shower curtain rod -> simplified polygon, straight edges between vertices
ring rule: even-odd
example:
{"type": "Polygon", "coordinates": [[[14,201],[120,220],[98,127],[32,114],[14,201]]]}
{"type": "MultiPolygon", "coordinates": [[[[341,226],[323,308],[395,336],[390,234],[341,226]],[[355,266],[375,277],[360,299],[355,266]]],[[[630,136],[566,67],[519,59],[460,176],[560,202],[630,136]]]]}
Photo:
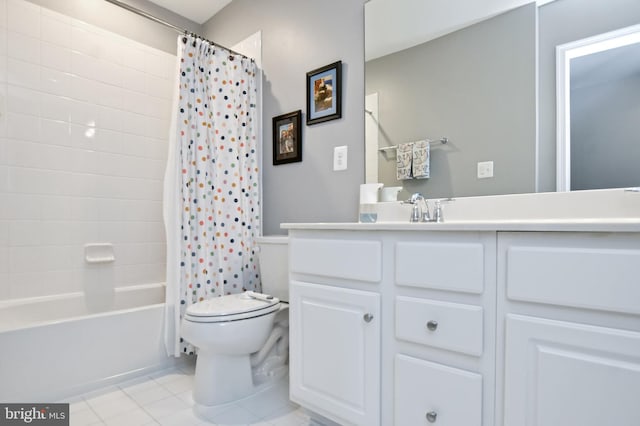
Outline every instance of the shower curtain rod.
{"type": "Polygon", "coordinates": [[[253,60],[252,58],[248,58],[247,56],[214,42],[207,39],[188,30],[177,26],[148,13],[140,9],[134,7],[126,3],[116,0],[104,0],[133,13],[155,22],[175,30],[180,33],[186,34],[190,34],[195,37],[199,38],[215,46],[228,50],[230,53],[253,60]]]}

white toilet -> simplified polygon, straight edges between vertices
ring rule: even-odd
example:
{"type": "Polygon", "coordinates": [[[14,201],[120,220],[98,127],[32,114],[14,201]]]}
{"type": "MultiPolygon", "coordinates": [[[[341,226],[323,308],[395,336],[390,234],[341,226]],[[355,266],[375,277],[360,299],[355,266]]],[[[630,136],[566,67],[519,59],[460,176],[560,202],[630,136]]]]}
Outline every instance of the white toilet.
{"type": "Polygon", "coordinates": [[[209,299],[192,305],[187,309],[181,325],[182,338],[198,348],[193,393],[194,402],[202,406],[214,406],[242,399],[260,390],[287,374],[288,350],[288,246],[288,238],[283,236],[257,238],[263,294],[248,292],[209,299]]]}

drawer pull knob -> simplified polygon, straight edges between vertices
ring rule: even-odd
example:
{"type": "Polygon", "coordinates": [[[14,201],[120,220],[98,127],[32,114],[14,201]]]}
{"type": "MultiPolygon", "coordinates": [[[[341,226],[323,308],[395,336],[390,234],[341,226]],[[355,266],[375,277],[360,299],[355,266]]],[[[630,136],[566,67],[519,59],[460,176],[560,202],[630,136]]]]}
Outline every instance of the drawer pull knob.
{"type": "Polygon", "coordinates": [[[438,322],[433,320],[431,320],[427,322],[427,326],[428,330],[433,331],[435,331],[436,330],[438,326],[438,322]]]}
{"type": "Polygon", "coordinates": [[[431,423],[435,423],[437,419],[437,412],[433,411],[426,413],[426,419],[431,423]]]}
{"type": "Polygon", "coordinates": [[[368,323],[372,321],[373,317],[373,315],[369,313],[365,313],[363,317],[364,321],[368,323]]]}

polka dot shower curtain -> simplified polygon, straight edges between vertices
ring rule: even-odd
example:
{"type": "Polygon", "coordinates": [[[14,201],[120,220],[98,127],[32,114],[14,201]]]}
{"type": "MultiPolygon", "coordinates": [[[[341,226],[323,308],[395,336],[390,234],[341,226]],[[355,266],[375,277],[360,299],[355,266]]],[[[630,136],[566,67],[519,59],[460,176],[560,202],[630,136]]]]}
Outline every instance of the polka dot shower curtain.
{"type": "Polygon", "coordinates": [[[252,60],[239,56],[199,38],[181,35],[178,39],[178,82],[174,98],[174,113],[172,121],[169,155],[165,177],[164,210],[167,238],[167,269],[166,330],[165,341],[169,355],[179,356],[183,353],[192,353],[195,349],[180,338],[180,321],[188,305],[210,298],[250,290],[260,290],[255,238],[259,233],[259,196],[257,139],[256,82],[256,65],[252,60]]]}

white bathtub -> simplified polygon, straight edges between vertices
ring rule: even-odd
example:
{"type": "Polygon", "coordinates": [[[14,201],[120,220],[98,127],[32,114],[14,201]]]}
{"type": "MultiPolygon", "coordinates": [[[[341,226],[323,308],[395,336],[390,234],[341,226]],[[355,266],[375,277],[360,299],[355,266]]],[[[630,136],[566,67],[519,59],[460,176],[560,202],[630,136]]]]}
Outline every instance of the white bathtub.
{"type": "Polygon", "coordinates": [[[139,286],[117,288],[109,295],[97,300],[86,300],[83,293],[0,302],[0,402],[52,402],[102,386],[174,364],[175,360],[166,355],[163,340],[163,324],[165,291],[163,283],[139,286]]]}

